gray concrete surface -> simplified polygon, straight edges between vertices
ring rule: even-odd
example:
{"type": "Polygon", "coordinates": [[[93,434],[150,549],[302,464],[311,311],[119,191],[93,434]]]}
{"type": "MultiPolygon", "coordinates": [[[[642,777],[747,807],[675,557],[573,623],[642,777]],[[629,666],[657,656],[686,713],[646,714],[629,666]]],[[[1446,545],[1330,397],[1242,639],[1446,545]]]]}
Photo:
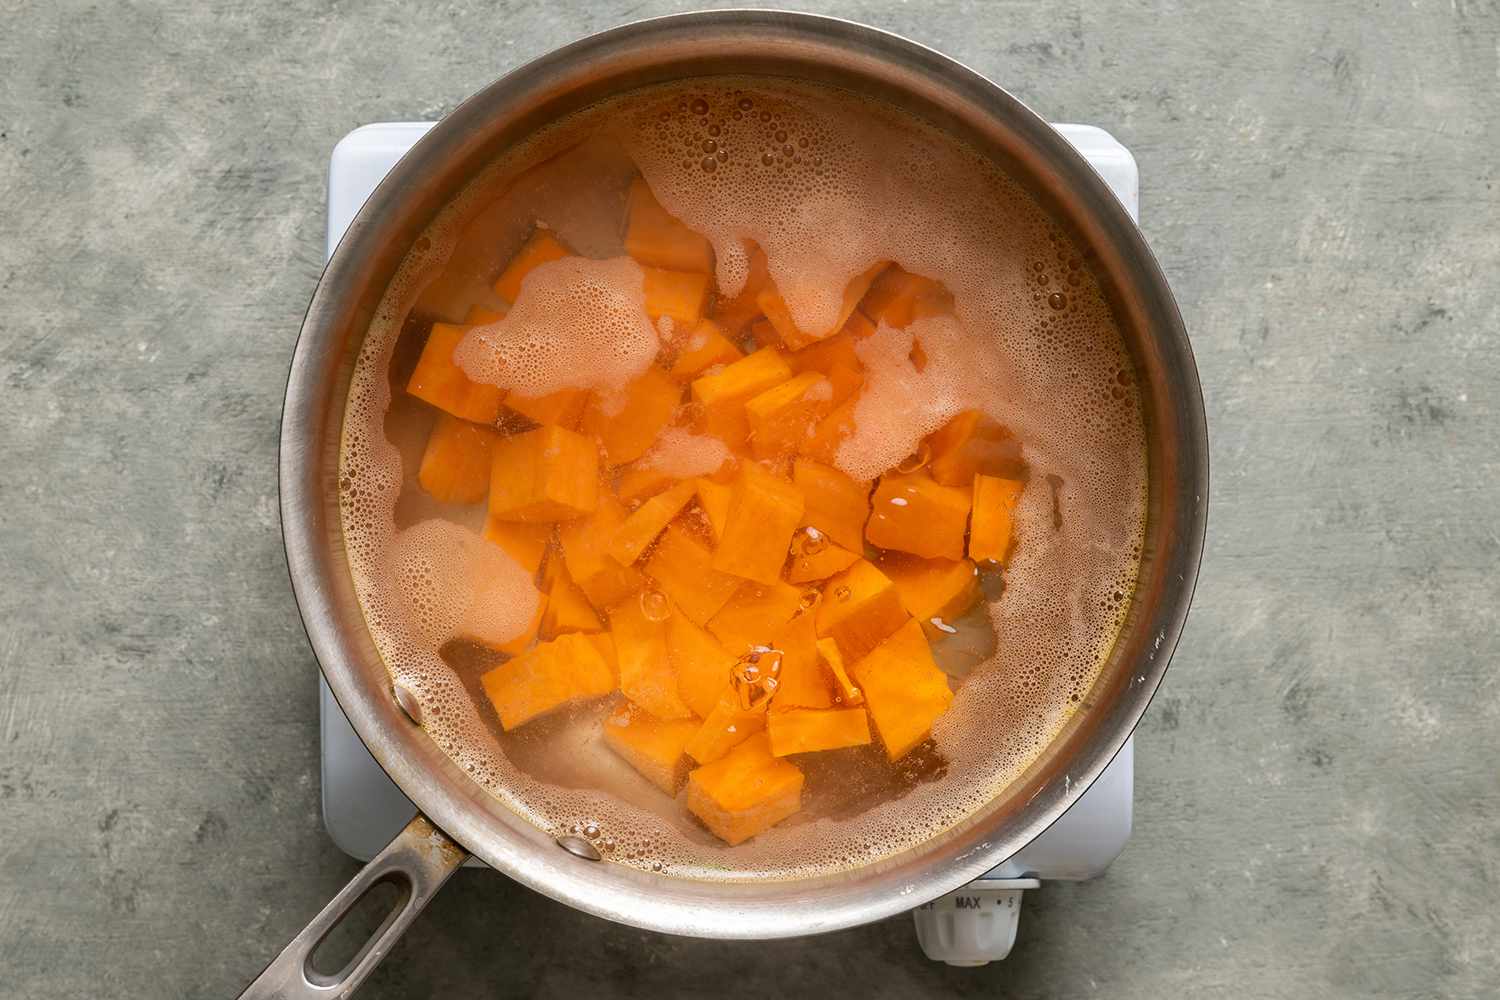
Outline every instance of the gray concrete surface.
{"type": "MultiPolygon", "coordinates": [[[[904,918],[815,940],[736,946],[664,938],[586,919],[487,872],[462,872],[375,976],[363,996],[965,995],[1162,997],[1488,996],[1500,980],[1500,682],[1497,678],[1497,392],[1500,388],[1499,10],[1492,3],[1161,4],[1025,0],[1005,5],[837,3],[827,10],[907,33],[988,73],[1053,118],[1104,124],[1134,149],[1143,167],[1143,225],[1172,278],[1194,337],[1211,419],[1215,481],[1208,551],[1193,617],[1165,686],[1139,734],[1137,833],[1105,879],[1033,894],[1012,960],[977,972],[926,963],[904,918]]],[[[320,830],[314,670],[286,581],[276,516],[275,442],[286,363],[321,262],[325,159],[334,140],[362,121],[434,117],[501,72],[585,32],[669,8],[666,3],[532,6],[509,2],[241,4],[222,1],[113,4],[0,1],[0,839],[0,997],[205,997],[233,995],[354,870],[320,830]]]]}

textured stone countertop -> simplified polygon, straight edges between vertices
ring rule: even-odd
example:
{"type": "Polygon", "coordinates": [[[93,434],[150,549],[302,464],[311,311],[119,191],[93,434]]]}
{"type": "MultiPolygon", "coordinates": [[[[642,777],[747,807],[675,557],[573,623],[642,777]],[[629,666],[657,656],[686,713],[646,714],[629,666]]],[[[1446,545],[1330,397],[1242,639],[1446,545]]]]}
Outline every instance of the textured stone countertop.
{"type": "MultiPolygon", "coordinates": [[[[1105,878],[1031,893],[1012,958],[980,971],[948,970],[923,959],[906,917],[815,939],[735,946],[666,938],[582,917],[486,871],[461,872],[374,976],[361,997],[449,996],[1487,996],[1500,980],[1500,473],[1496,466],[1500,377],[1499,11],[1493,2],[1289,4],[950,3],[839,3],[826,10],[904,33],[982,70],[1054,120],[1099,123],[1130,146],[1142,166],[1142,225],[1174,284],[1196,348],[1210,418],[1214,477],[1208,546],[1193,614],[1164,686],[1138,734],[1135,837],[1105,878]]],[[[649,4],[149,2],[0,3],[0,592],[0,998],[232,996],[356,869],[326,838],[319,817],[315,668],[288,586],[275,504],[277,427],[288,357],[322,262],[326,157],[337,138],[364,121],[435,118],[499,74],[583,33],[672,8],[649,4]]]]}

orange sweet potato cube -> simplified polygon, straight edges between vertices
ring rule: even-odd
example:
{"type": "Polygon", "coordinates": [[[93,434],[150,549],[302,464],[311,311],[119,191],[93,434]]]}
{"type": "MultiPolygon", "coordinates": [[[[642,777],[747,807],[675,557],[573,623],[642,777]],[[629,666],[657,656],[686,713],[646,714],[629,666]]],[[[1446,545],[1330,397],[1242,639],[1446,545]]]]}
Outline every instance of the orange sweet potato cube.
{"type": "Polygon", "coordinates": [[[857,481],[838,470],[805,458],[798,458],[793,465],[793,481],[806,499],[802,523],[817,528],[840,546],[856,554],[863,551],[865,524],[869,516],[870,484],[857,481]]]}
{"type": "Polygon", "coordinates": [[[564,563],[570,576],[584,593],[596,610],[604,610],[640,590],[643,583],[642,573],[633,566],[623,566],[607,554],[609,547],[628,514],[622,504],[606,491],[602,491],[596,511],[585,517],[558,525],[558,535],[564,563]]]}
{"type": "Polygon", "coordinates": [[[732,490],[729,486],[705,477],[700,477],[696,480],[697,500],[708,521],[716,543],[722,538],[727,522],[732,490]]]}
{"type": "Polygon", "coordinates": [[[822,580],[846,569],[859,560],[860,556],[832,543],[820,529],[809,525],[799,530],[793,539],[786,574],[787,581],[793,584],[806,583],[822,580]]]}
{"type": "Polygon", "coordinates": [[[705,720],[685,747],[687,755],[700,764],[706,764],[718,759],[751,736],[764,730],[766,719],[765,704],[749,709],[742,708],[734,691],[726,684],[705,720]]]}
{"type": "Polygon", "coordinates": [[[935,481],[946,486],[969,487],[976,474],[1014,478],[1021,478],[1024,468],[1020,442],[1007,430],[980,410],[965,410],[925,440],[931,457],[926,469],[935,481]]]}
{"type": "Polygon", "coordinates": [[[547,582],[545,609],[540,625],[540,635],[549,639],[569,632],[597,632],[603,629],[603,624],[585,595],[571,578],[561,560],[553,559],[548,566],[550,578],[547,582]]]}
{"type": "Polygon", "coordinates": [[[1015,507],[1024,489],[1024,483],[1018,480],[998,478],[976,473],[973,483],[973,507],[969,545],[970,556],[973,560],[1004,562],[1011,543],[1015,507]]]}
{"type": "Polygon", "coordinates": [[[892,327],[904,328],[917,318],[951,312],[953,308],[953,297],[940,282],[906,271],[899,267],[891,267],[880,274],[872,284],[859,308],[876,324],[883,322],[892,327]]]}
{"type": "Polygon", "coordinates": [[[645,298],[645,311],[653,320],[668,316],[676,323],[690,328],[698,323],[702,316],[713,280],[712,274],[680,271],[648,267],[643,269],[643,287],[645,298]]]}
{"type": "Polygon", "coordinates": [[[667,624],[667,651],[677,676],[679,696],[696,716],[704,719],[710,714],[729,681],[731,671],[736,661],[711,634],[675,609],[667,624]]]}
{"type": "Polygon", "coordinates": [[[692,399],[707,408],[715,408],[745,402],[764,391],[790,379],[794,373],[781,353],[773,348],[763,348],[713,373],[697,377],[691,384],[692,399]]]}
{"type": "Polygon", "coordinates": [[[825,669],[817,647],[818,638],[813,614],[800,614],[790,620],[773,636],[770,645],[782,653],[771,705],[777,710],[792,708],[827,708],[833,705],[831,678],[825,669]]]}
{"type": "Polygon", "coordinates": [[[919,623],[914,618],[910,620],[869,654],[850,667],[850,674],[865,696],[866,706],[891,760],[897,761],[928,736],[934,721],[947,710],[953,698],[946,676],[936,664],[919,623]]]}
{"type": "Polygon", "coordinates": [[[804,775],[794,765],[771,754],[768,739],[763,733],[751,737],[717,761],[700,767],[690,773],[687,786],[687,807],[710,831],[731,845],[740,844],[800,810],[804,775]]]}
{"type": "Polygon", "coordinates": [[[536,228],[510,261],[493,286],[494,293],[508,303],[514,304],[519,297],[524,278],[540,265],[572,255],[570,250],[548,229],[536,228]]]}
{"type": "Polygon", "coordinates": [[[819,331],[804,331],[798,328],[778,290],[773,286],[765,288],[757,297],[757,302],[766,318],[775,329],[781,340],[789,349],[797,350],[840,331],[876,279],[890,265],[882,260],[853,278],[846,287],[838,317],[829,328],[819,331]]]}
{"type": "Polygon", "coordinates": [[[554,527],[549,524],[531,524],[503,521],[487,515],[482,537],[499,546],[534,577],[539,571],[550,544],[554,527]]]}
{"type": "Polygon", "coordinates": [[[571,633],[539,645],[482,675],[481,684],[506,730],[512,730],[539,716],[576,702],[608,694],[616,688],[614,673],[597,644],[581,634],[571,633]]]}
{"type": "Polygon", "coordinates": [[[695,496],[696,484],[691,480],[686,480],[646,501],[626,518],[611,543],[609,553],[619,564],[628,565],[635,562],[665,528],[695,496]]]}
{"type": "Polygon", "coordinates": [[[741,656],[754,647],[774,645],[775,638],[783,628],[801,609],[804,598],[804,591],[779,581],[771,583],[743,581],[733,595],[707,624],[707,628],[732,655],[741,656]]]}
{"type": "Polygon", "coordinates": [[[676,676],[667,654],[666,620],[655,621],[647,617],[640,596],[631,596],[608,610],[621,690],[630,701],[656,718],[665,720],[689,718],[693,714],[679,696],[676,676]]]}
{"type": "Polygon", "coordinates": [[[891,580],[869,561],[861,559],[844,572],[826,582],[815,617],[819,636],[833,638],[846,661],[852,662],[862,657],[903,624],[909,617],[891,580]]]}
{"type": "Polygon", "coordinates": [[[668,212],[659,202],[643,177],[637,176],[630,187],[627,204],[626,252],[642,265],[678,271],[712,274],[714,270],[714,255],[712,245],[706,237],[696,232],[668,212]]]}
{"type": "Polygon", "coordinates": [[[505,406],[540,425],[554,425],[571,430],[578,428],[591,394],[581,389],[563,389],[542,396],[530,397],[512,394],[505,399],[505,406]]]}
{"type": "Polygon", "coordinates": [[[619,465],[636,460],[648,451],[659,434],[671,421],[681,400],[682,388],[662,369],[653,365],[625,387],[623,400],[614,400],[597,394],[585,409],[580,430],[600,441],[608,464],[619,465]]]}
{"type": "Polygon", "coordinates": [[[617,496],[623,501],[644,500],[657,495],[675,485],[679,481],[677,477],[654,465],[643,465],[638,462],[622,469],[615,490],[617,496]]]}
{"type": "Polygon", "coordinates": [[[555,426],[545,426],[505,438],[495,444],[490,488],[489,513],[500,520],[531,522],[561,521],[583,516],[597,508],[599,492],[598,451],[593,441],[574,432],[555,426]]]}
{"type": "Polygon", "coordinates": [[[859,396],[857,391],[850,394],[820,421],[801,447],[801,454],[820,463],[831,465],[836,461],[840,447],[853,431],[855,424],[854,415],[859,396]]]}
{"type": "Polygon", "coordinates": [[[760,293],[770,282],[767,260],[764,253],[754,241],[747,241],[748,269],[745,284],[734,297],[721,296],[715,306],[713,317],[725,331],[736,334],[762,313],[757,301],[760,293]]]}
{"type": "Polygon", "coordinates": [[[661,590],[690,621],[701,626],[710,621],[731,598],[742,582],[735,576],[714,570],[712,566],[712,550],[679,525],[670,525],[662,534],[659,542],[644,567],[646,574],[657,583],[661,590]]]}
{"type": "Polygon", "coordinates": [[[603,727],[603,742],[614,752],[666,794],[675,795],[686,775],[690,762],[683,751],[687,743],[700,727],[695,720],[658,720],[627,703],[619,706],[605,721],[603,727]]]}
{"type": "Polygon", "coordinates": [[[970,490],[940,485],[923,472],[909,474],[888,473],[878,482],[871,504],[871,515],[866,525],[866,538],[872,545],[925,557],[957,560],[963,558],[965,549],[964,541],[972,499],[970,490]]]}
{"type": "Polygon", "coordinates": [[[833,388],[828,378],[820,373],[808,371],[753,397],[744,404],[748,421],[750,446],[755,457],[768,458],[783,454],[794,454],[809,437],[813,428],[832,408],[833,388]]]}
{"type": "Polygon", "coordinates": [[[837,368],[844,367],[858,369],[864,367],[854,348],[855,337],[850,332],[841,332],[833,336],[817,341],[788,355],[786,360],[796,373],[814,371],[829,375],[837,368]]]}
{"type": "Polygon", "coordinates": [[[814,752],[868,744],[871,739],[867,714],[862,707],[833,709],[799,709],[771,712],[767,719],[767,732],[771,753],[778,757],[801,753],[814,752]]]}
{"type": "Polygon", "coordinates": [[[493,385],[471,381],[453,359],[453,354],[469,327],[436,322],[432,328],[417,364],[408,381],[406,389],[408,393],[454,416],[480,424],[493,424],[501,414],[505,391],[493,385]]]}
{"type": "Polygon", "coordinates": [[[971,560],[923,559],[899,553],[890,553],[881,562],[881,568],[894,583],[906,610],[922,624],[924,631],[934,640],[952,631],[951,622],[968,612],[978,601],[980,594],[977,568],[971,560]]]}
{"type": "Polygon", "coordinates": [[[709,319],[700,321],[682,340],[682,346],[670,368],[670,373],[674,378],[685,381],[691,381],[708,369],[717,365],[727,365],[739,360],[744,356],[742,351],[725,336],[721,328],[709,319]]]}
{"type": "Polygon", "coordinates": [[[804,510],[802,494],[793,484],[774,475],[753,462],[743,463],[732,486],[731,501],[722,538],[714,554],[714,569],[768,584],[779,583],[790,539],[800,523],[804,510]]]}
{"type": "Polygon", "coordinates": [[[423,490],[442,503],[476,504],[483,501],[488,492],[494,444],[501,438],[495,431],[442,413],[432,428],[419,468],[418,481],[423,490]]]}
{"type": "Polygon", "coordinates": [[[817,642],[817,648],[825,668],[831,676],[834,687],[834,703],[849,706],[863,704],[863,694],[849,676],[841,653],[836,642],[832,639],[820,638],[817,642]]]}
{"type": "Polygon", "coordinates": [[[477,304],[471,304],[464,318],[464,323],[468,325],[488,325],[499,322],[507,315],[506,311],[498,310],[477,304]]]}

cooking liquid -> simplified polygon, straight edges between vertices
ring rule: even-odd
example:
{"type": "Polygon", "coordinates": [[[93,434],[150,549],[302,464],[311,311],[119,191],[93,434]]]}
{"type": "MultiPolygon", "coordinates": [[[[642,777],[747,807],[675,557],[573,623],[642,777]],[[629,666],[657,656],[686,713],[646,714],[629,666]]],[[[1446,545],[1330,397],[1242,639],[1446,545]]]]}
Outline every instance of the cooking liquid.
{"type": "MultiPolygon", "coordinates": [[[[451,757],[510,808],[552,834],[583,833],[612,861],[695,878],[804,877],[858,866],[914,846],[983,807],[1039,757],[1092,685],[1119,629],[1134,583],[1144,529],[1146,458],[1140,404],[1124,342],[1083,255],[1028,194],[975,150],[895,108],[829,88],[758,78],[711,78],[632,92],[563,119],[506,153],[445,209],[405,259],[372,322],[353,375],[343,430],[340,501],[350,565],[370,630],[393,678],[420,701],[424,728],[451,757]],[[504,657],[465,636],[501,641],[522,631],[539,599],[527,573],[481,537],[484,508],[438,504],[418,487],[416,472],[436,411],[402,391],[432,321],[460,322],[471,304],[498,305],[489,286],[535,226],[548,227],[580,256],[597,295],[568,299],[579,274],[529,279],[507,325],[480,329],[456,354],[470,375],[535,392],[576,385],[609,396],[683,332],[639,312],[639,273],[622,257],[626,190],[639,172],[667,210],[714,243],[719,296],[733,296],[747,280],[747,238],[764,249],[771,275],[801,329],[825,329],[835,320],[845,284],[880,259],[941,281],[953,293],[954,315],[918,319],[904,331],[883,327],[858,346],[867,379],[837,466],[860,480],[921,461],[922,439],[965,408],[983,408],[1021,441],[1028,484],[1015,511],[1016,546],[1005,570],[984,575],[985,600],[933,652],[958,692],[927,743],[893,766],[877,744],[796,757],[807,778],[800,812],[743,845],[727,847],[609,750],[598,737],[611,701],[558,712],[506,733],[477,682],[504,657]],[[915,340],[929,359],[919,372],[910,361],[915,340]]],[[[713,462],[684,431],[655,445],[664,463],[713,462]]]]}

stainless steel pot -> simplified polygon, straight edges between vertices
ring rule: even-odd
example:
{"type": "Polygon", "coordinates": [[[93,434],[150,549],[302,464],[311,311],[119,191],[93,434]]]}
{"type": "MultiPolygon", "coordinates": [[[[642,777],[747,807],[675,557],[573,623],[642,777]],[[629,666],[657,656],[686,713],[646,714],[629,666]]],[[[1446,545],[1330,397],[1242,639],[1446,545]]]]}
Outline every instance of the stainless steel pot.
{"type": "Polygon", "coordinates": [[[1167,283],[1137,229],[1099,177],[1052,128],[1004,90],[942,55],[893,35],[834,19],[792,13],[725,11],[674,16],[632,24],[576,42],[511,73],[465,102],[417,143],[371,196],[328,264],[308,310],[290,371],[281,438],[281,513],[293,586],[312,646],[333,693],[370,752],[422,813],[288,947],[246,992],[257,997],[344,995],[360,982],[435,890],[470,854],[541,893],[597,916],[659,931],[713,938],[751,939],[813,934],[884,918],[951,891],[999,863],[1045,830],[1088,788],[1126,741],[1160,681],[1188,610],[1203,538],[1207,495],[1207,438],[1199,385],[1186,333],[1167,283]],[[844,873],[814,879],[723,884],[670,878],[599,860],[578,842],[558,842],[507,810],[453,763],[403,711],[363,621],[345,558],[336,494],[341,420],[353,362],[375,306],[401,258],[435,213],[493,156],[539,126],[607,95],[654,82],[729,72],[788,76],[825,82],[886,99],[950,130],[1001,162],[1036,193],[1086,248],[1111,295],[1144,386],[1150,453],[1149,524],[1139,580],[1125,628],[1101,677],[1064,733],[1024,778],[964,823],[903,854],[844,873]],[[406,899],[347,968],[332,977],[312,972],[310,951],[371,884],[395,880],[406,899]]]}

